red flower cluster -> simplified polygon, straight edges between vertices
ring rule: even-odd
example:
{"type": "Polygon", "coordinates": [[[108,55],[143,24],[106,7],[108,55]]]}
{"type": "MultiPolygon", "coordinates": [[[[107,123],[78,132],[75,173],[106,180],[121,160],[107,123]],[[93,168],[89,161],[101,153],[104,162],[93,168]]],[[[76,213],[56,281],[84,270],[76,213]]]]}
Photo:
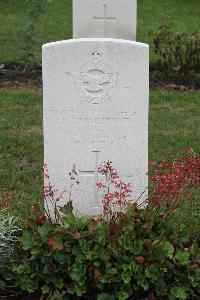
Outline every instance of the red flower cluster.
{"type": "Polygon", "coordinates": [[[112,167],[112,161],[106,161],[108,162],[104,162],[98,167],[98,171],[101,175],[105,175],[107,180],[114,180],[119,178],[119,176],[116,169],[112,167]]]}
{"type": "Polygon", "coordinates": [[[121,209],[128,206],[130,204],[134,202],[131,198],[132,189],[131,188],[130,183],[126,183],[120,180],[120,178],[116,169],[112,167],[112,162],[110,161],[106,161],[108,162],[104,162],[99,166],[98,170],[99,174],[104,175],[105,177],[104,183],[101,182],[97,183],[97,188],[101,190],[103,190],[104,193],[102,202],[103,204],[103,212],[104,216],[107,216],[112,214],[112,209],[115,205],[121,209]]]}
{"type": "Polygon", "coordinates": [[[45,183],[47,183],[46,185],[42,185],[42,190],[44,194],[45,199],[46,198],[51,197],[49,198],[53,198],[54,196],[55,189],[50,185],[50,178],[47,165],[46,162],[43,167],[43,175],[45,183]]]}
{"type": "Polygon", "coordinates": [[[46,185],[48,186],[44,185],[42,187],[43,192],[45,197],[49,197],[53,198],[54,197],[54,193],[55,191],[52,186],[50,186],[46,185]]]}
{"type": "Polygon", "coordinates": [[[43,173],[44,179],[49,179],[49,176],[47,164],[45,163],[43,167],[43,173]]]}
{"type": "MultiPolygon", "coordinates": [[[[173,205],[175,201],[178,201],[183,194],[187,187],[192,187],[196,183],[200,183],[200,156],[196,156],[191,152],[189,152],[186,157],[176,158],[171,162],[165,157],[161,162],[154,162],[149,164],[153,169],[153,175],[151,176],[151,180],[153,184],[153,190],[150,201],[151,201],[155,204],[160,205],[164,204],[169,205],[173,205]]],[[[189,196],[189,193],[184,194],[188,196],[189,196]]]]}

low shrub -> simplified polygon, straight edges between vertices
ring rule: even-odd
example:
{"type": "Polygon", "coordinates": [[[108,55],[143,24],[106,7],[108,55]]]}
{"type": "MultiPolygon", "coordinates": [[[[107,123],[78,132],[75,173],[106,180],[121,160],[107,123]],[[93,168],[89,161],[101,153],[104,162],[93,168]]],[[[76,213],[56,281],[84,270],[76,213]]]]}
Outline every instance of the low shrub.
{"type": "Polygon", "coordinates": [[[5,212],[1,212],[0,215],[0,259],[1,261],[7,259],[11,254],[13,250],[13,247],[16,241],[18,240],[20,229],[16,224],[16,220],[18,220],[14,217],[9,215],[5,215],[5,212]]]}
{"type": "MultiPolygon", "coordinates": [[[[12,257],[15,245],[19,238],[21,229],[17,226],[17,218],[14,217],[8,214],[7,210],[4,207],[4,209],[0,211],[0,297],[1,297],[6,293],[13,288],[13,281],[14,283],[15,279],[13,276],[12,267],[12,257]]],[[[2,198],[2,196],[1,198],[0,196],[0,201],[2,198]]],[[[1,192],[0,195],[1,196],[1,192]]]]}
{"type": "Polygon", "coordinates": [[[16,265],[15,270],[18,275],[17,284],[24,290],[30,293],[38,292],[52,299],[76,299],[148,299],[184,299],[198,299],[200,292],[199,288],[200,280],[199,274],[200,260],[200,249],[196,243],[191,241],[185,233],[175,233],[171,227],[163,218],[163,213],[152,216],[150,207],[146,209],[139,209],[134,205],[128,206],[127,213],[118,212],[108,222],[103,219],[95,219],[84,217],[78,219],[65,206],[62,210],[63,216],[61,225],[55,225],[43,215],[38,214],[36,218],[28,220],[28,228],[23,234],[21,240],[23,260],[16,265]]]}
{"type": "Polygon", "coordinates": [[[6,189],[2,188],[4,189],[0,189],[0,261],[4,261],[4,262],[8,259],[9,259],[13,251],[14,246],[19,237],[20,229],[17,225],[17,218],[9,214],[9,209],[12,204],[12,201],[14,197],[14,194],[6,189]]]}
{"type": "Polygon", "coordinates": [[[194,85],[198,87],[199,85],[200,75],[199,71],[200,67],[200,33],[199,31],[191,33],[181,33],[179,32],[173,33],[167,25],[162,25],[154,29],[153,28],[154,42],[154,51],[159,57],[158,63],[166,79],[174,82],[180,84],[190,84],[194,85]]]}
{"type": "MultiPolygon", "coordinates": [[[[37,293],[44,299],[94,299],[101,300],[118,299],[122,300],[129,299],[200,299],[200,249],[198,243],[190,239],[185,232],[175,232],[169,221],[179,207],[179,202],[189,195],[188,191],[195,187],[199,181],[200,157],[190,153],[183,159],[176,159],[172,162],[165,159],[161,162],[150,163],[153,169],[151,176],[153,186],[145,210],[131,200],[131,186],[121,181],[117,172],[110,161],[103,163],[98,170],[106,179],[96,186],[104,191],[103,202],[103,215],[92,218],[85,216],[78,219],[73,212],[73,203],[72,198],[61,210],[57,205],[58,199],[54,199],[54,192],[52,187],[44,186],[45,196],[51,197],[55,207],[54,218],[52,218],[47,210],[46,214],[41,212],[37,203],[32,207],[33,217],[27,219],[27,229],[23,232],[18,250],[19,260],[13,268],[17,275],[16,283],[23,290],[31,294],[37,293]]],[[[77,184],[75,167],[70,174],[72,182],[77,184]]],[[[44,178],[49,179],[46,165],[45,167],[44,178]]]]}

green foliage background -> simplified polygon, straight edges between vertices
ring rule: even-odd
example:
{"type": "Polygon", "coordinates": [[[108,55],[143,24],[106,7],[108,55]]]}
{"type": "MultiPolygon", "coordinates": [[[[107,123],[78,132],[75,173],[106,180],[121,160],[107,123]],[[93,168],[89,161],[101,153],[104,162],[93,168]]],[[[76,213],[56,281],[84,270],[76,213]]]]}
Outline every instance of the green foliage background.
{"type": "MultiPolygon", "coordinates": [[[[48,2],[45,0],[33,0],[29,1],[25,0],[0,0],[0,43],[1,47],[0,56],[0,63],[14,63],[23,64],[22,58],[27,36],[27,28],[29,28],[30,18],[29,12],[33,9],[33,2],[37,2],[44,7],[44,11],[38,19],[38,21],[36,16],[34,23],[34,36],[33,50],[35,57],[35,62],[38,64],[41,60],[41,47],[43,43],[59,40],[68,39],[72,37],[72,0],[53,0],[48,2]]],[[[200,9],[199,0],[153,0],[149,1],[145,0],[138,0],[138,17],[137,40],[143,42],[152,44],[153,37],[149,33],[152,26],[159,25],[163,23],[167,23],[172,27],[174,32],[178,31],[183,32],[192,32],[198,30],[200,27],[200,9]]],[[[150,59],[151,63],[155,62],[156,57],[152,52],[150,59]]]]}

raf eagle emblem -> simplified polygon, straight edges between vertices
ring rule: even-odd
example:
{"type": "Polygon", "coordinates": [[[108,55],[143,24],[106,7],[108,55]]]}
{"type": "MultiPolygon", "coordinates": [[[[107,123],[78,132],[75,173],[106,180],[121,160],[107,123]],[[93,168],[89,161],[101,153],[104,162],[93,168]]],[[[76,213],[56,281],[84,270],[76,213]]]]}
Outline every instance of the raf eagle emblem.
{"type": "Polygon", "coordinates": [[[103,103],[107,101],[111,101],[111,98],[117,82],[117,75],[113,73],[112,69],[109,66],[102,62],[101,55],[96,52],[92,52],[91,59],[88,63],[81,67],[80,72],[74,75],[68,72],[66,72],[70,77],[74,79],[74,85],[77,93],[80,98],[86,102],[92,104],[99,104],[103,103]]]}

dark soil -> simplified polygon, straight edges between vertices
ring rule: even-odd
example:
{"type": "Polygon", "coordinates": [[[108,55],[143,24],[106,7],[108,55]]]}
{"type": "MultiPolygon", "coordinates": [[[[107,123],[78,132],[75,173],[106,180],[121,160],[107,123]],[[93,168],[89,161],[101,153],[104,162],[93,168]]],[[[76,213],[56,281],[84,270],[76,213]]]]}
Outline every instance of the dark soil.
{"type": "Polygon", "coordinates": [[[25,69],[21,66],[9,65],[10,66],[6,66],[2,71],[0,68],[0,89],[13,90],[23,90],[38,91],[42,90],[42,72],[41,68],[38,67],[31,70],[27,70],[25,69]]]}
{"type": "MultiPolygon", "coordinates": [[[[9,65],[0,70],[0,89],[13,90],[23,90],[38,91],[42,91],[42,73],[41,68],[37,67],[31,70],[26,70],[21,66],[9,65]]],[[[160,71],[156,70],[150,70],[150,89],[163,90],[169,90],[192,91],[200,91],[200,88],[195,86],[189,85],[176,84],[165,79],[160,71]]]]}
{"type": "Polygon", "coordinates": [[[41,296],[41,295],[34,294],[28,295],[21,293],[23,292],[18,292],[17,290],[13,288],[13,289],[8,288],[9,291],[7,293],[0,290],[0,300],[39,300],[44,299],[41,296]]]}

